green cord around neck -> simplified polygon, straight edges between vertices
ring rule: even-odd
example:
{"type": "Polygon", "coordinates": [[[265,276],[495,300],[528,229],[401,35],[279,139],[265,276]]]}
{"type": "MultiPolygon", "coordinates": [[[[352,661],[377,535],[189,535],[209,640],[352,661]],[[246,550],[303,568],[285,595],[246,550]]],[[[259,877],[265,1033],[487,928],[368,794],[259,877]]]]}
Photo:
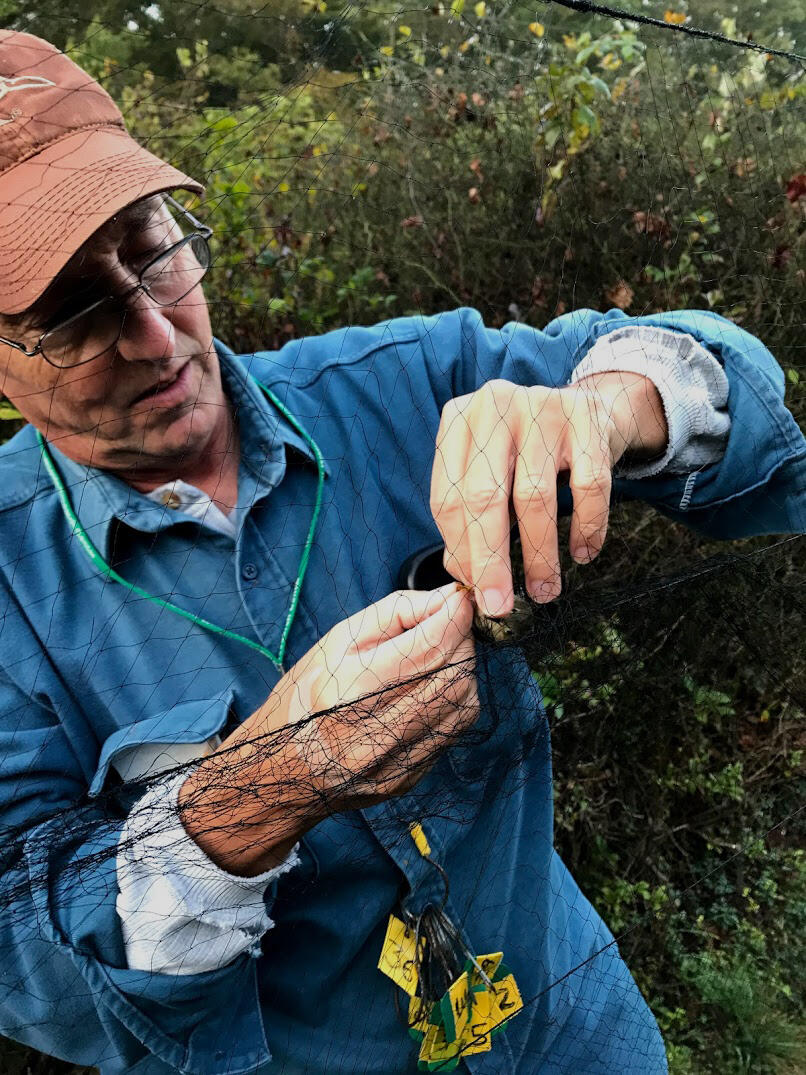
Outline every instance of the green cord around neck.
{"type": "Polygon", "coordinates": [[[308,565],[317,522],[320,514],[325,473],[323,457],[317,444],[268,387],[255,379],[257,384],[282,415],[303,438],[314,453],[318,474],[316,501],[283,629],[277,654],[251,639],[195,615],[170,602],[156,596],[123,578],[105,561],[77,517],[66,488],[45,440],[37,429],[36,434],[44,464],[56,490],[64,514],[85,553],[100,573],[139,596],[184,618],[199,627],[243,644],[267,657],[280,672],[284,672],[283,662],[288,639],[298,606],[303,582],[308,565]]]}

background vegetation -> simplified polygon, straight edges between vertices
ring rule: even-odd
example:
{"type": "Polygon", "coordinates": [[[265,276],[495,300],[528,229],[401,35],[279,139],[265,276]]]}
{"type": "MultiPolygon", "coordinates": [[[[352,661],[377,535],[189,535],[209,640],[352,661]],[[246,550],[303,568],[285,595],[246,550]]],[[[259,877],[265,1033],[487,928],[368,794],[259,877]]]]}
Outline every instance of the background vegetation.
{"type": "MultiPolygon", "coordinates": [[[[136,136],[208,185],[201,210],[217,231],[209,290],[217,333],[237,349],[273,348],[298,335],[403,313],[472,304],[496,327],[513,318],[539,325],[567,309],[620,307],[632,314],[685,307],[714,309],[763,338],[786,370],[790,408],[804,418],[805,84],[799,66],[758,53],[539,5],[503,2],[364,7],[321,0],[149,5],[116,1],[42,3],[33,14],[21,4],[0,0],[4,24],[28,27],[67,48],[111,89],[136,136]]],[[[745,542],[746,561],[631,603],[627,610],[565,629],[565,646],[553,658],[535,646],[531,661],[553,707],[558,845],[575,874],[613,929],[664,1031],[675,1075],[798,1072],[806,1069],[806,860],[804,856],[804,640],[801,545],[752,560],[762,542],[745,542]]],[[[686,570],[724,552],[632,504],[616,510],[606,552],[582,573],[569,566],[567,587],[606,593],[686,570]]],[[[727,4],[712,1],[689,7],[696,25],[787,49],[806,43],[805,0],[727,4]]],[[[45,1075],[70,1069],[9,1044],[0,1046],[1,1071],[45,1075]]],[[[665,16],[673,22],[689,17],[684,3],[665,16]]],[[[664,19],[662,4],[634,8],[664,19]]],[[[17,424],[6,407],[6,434],[17,424]]]]}

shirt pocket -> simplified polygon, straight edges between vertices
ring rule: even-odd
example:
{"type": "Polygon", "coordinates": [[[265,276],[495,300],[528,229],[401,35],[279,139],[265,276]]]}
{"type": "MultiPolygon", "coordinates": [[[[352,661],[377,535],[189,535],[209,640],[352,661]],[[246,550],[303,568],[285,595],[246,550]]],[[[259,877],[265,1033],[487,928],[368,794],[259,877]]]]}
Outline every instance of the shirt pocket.
{"type": "Polygon", "coordinates": [[[112,772],[124,783],[137,783],[206,756],[220,746],[221,734],[229,715],[233,697],[233,691],[228,691],[215,698],[187,701],[120,729],[108,737],[103,744],[96,769],[87,794],[92,798],[99,796],[112,772]]]}
{"type": "Polygon", "coordinates": [[[482,786],[497,774],[502,775],[528,758],[546,733],[546,720],[542,697],[522,651],[516,647],[503,647],[476,640],[476,672],[480,711],[478,721],[447,754],[448,763],[459,784],[482,786]]]}

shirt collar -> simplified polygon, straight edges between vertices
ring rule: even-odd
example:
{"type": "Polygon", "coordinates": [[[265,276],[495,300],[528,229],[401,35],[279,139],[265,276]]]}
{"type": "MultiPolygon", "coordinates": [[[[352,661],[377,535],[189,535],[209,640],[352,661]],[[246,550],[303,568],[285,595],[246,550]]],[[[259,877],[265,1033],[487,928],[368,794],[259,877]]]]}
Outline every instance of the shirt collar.
{"type": "MultiPolygon", "coordinates": [[[[249,473],[250,499],[255,499],[278,485],[285,473],[287,457],[316,469],[315,454],[304,439],[270,401],[249,372],[250,357],[238,357],[220,341],[214,340],[225,393],[232,403],[239,427],[242,466],[249,473]]],[[[111,556],[110,539],[113,521],[118,520],[135,529],[145,532],[155,532],[186,518],[174,510],[157,503],[112,474],[99,468],[85,466],[68,458],[54,445],[48,446],[60,472],[75,512],[92,541],[106,559],[111,556]]],[[[324,464],[325,474],[330,469],[324,464]]]]}

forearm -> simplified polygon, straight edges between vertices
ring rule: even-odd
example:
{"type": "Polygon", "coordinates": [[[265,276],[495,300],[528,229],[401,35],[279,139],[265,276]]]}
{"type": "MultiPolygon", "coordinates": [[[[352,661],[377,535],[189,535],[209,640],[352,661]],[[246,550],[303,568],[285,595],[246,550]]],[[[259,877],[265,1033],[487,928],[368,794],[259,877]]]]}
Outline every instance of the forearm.
{"type": "Polygon", "coordinates": [[[247,877],[259,875],[280,865],[300,838],[323,817],[322,804],[310,784],[302,779],[298,757],[293,742],[293,733],[284,732],[252,743],[238,733],[202,762],[187,778],[179,791],[178,810],[183,827],[191,838],[218,867],[233,875],[247,877]]]}

